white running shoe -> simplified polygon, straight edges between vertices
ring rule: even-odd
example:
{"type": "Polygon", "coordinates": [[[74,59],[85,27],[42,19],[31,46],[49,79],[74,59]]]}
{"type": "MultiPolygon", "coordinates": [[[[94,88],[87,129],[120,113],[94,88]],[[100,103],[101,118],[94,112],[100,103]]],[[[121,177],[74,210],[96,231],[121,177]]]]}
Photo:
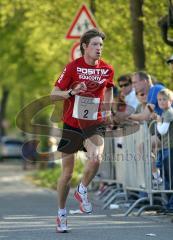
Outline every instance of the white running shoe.
{"type": "Polygon", "coordinates": [[[67,216],[65,215],[61,215],[60,217],[60,214],[57,218],[57,224],[56,228],[57,232],[61,233],[65,233],[68,232],[69,228],[68,230],[67,223],[67,216]]]}
{"type": "Polygon", "coordinates": [[[89,213],[88,214],[92,212],[92,206],[90,202],[88,200],[88,196],[87,192],[85,192],[82,194],[80,193],[78,189],[80,187],[78,187],[74,194],[74,198],[80,203],[80,210],[85,213],[89,213]]]}

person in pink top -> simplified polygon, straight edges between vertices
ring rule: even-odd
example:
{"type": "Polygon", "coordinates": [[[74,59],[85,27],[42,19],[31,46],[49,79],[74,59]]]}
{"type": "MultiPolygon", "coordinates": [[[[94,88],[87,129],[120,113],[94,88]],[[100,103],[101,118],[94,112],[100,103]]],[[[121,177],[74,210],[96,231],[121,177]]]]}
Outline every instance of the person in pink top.
{"type": "Polygon", "coordinates": [[[113,101],[113,80],[114,72],[113,68],[104,61],[100,59],[102,51],[105,34],[96,29],[90,29],[81,36],[80,43],[81,57],[67,64],[59,78],[57,80],[51,94],[51,100],[55,102],[60,99],[64,100],[63,123],[64,123],[62,137],[58,146],[58,151],[62,152],[62,173],[58,183],[58,193],[59,207],[57,219],[57,232],[68,232],[67,220],[66,203],[70,187],[70,182],[73,171],[75,159],[75,153],[80,150],[86,150],[87,160],[82,179],[75,192],[74,197],[79,203],[81,211],[88,213],[92,213],[92,206],[88,198],[87,187],[95,176],[99,167],[101,161],[104,148],[105,118],[103,120],[103,107],[104,109],[104,116],[109,117],[111,113],[111,105],[113,101]]]}

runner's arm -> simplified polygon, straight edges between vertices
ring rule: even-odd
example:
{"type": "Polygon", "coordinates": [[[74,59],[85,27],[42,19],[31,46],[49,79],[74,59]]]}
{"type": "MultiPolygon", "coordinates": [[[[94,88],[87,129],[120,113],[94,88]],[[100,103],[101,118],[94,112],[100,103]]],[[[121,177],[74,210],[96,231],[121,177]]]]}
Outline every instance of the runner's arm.
{"type": "Polygon", "coordinates": [[[73,94],[73,90],[69,89],[71,90],[61,90],[59,87],[55,86],[52,91],[50,96],[51,100],[51,101],[56,102],[54,101],[68,99],[70,96],[69,92],[71,91],[72,96],[73,94]]]}
{"type": "Polygon", "coordinates": [[[104,102],[104,109],[106,113],[106,115],[111,115],[111,109],[113,102],[113,87],[109,87],[111,88],[107,88],[105,89],[104,102]]]}
{"type": "Polygon", "coordinates": [[[80,82],[82,83],[77,84],[73,89],[63,90],[62,91],[59,87],[55,86],[52,91],[50,97],[53,102],[58,101],[56,100],[61,100],[68,99],[68,98],[73,96],[77,94],[85,92],[87,89],[87,88],[84,82],[80,82]]]}

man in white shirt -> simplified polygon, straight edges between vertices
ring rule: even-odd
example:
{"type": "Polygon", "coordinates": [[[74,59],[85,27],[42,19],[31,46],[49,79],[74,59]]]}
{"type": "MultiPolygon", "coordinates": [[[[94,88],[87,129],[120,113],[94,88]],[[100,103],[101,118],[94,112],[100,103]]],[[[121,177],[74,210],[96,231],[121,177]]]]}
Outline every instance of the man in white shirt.
{"type": "Polygon", "coordinates": [[[135,90],[132,86],[132,82],[130,73],[125,75],[121,75],[118,79],[118,84],[121,90],[121,97],[123,97],[125,102],[127,105],[133,107],[136,111],[136,109],[139,104],[139,102],[136,96],[135,90]]]}

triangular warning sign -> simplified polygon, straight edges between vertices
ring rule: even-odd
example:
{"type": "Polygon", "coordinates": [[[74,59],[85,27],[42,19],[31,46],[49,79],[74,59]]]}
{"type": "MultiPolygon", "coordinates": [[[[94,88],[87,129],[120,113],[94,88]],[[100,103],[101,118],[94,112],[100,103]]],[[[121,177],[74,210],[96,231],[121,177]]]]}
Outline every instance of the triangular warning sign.
{"type": "Polygon", "coordinates": [[[76,15],[75,18],[72,23],[67,33],[66,38],[69,39],[76,39],[80,38],[83,33],[88,30],[94,27],[97,27],[97,25],[94,19],[94,18],[89,10],[85,4],[83,4],[76,15]]]}

